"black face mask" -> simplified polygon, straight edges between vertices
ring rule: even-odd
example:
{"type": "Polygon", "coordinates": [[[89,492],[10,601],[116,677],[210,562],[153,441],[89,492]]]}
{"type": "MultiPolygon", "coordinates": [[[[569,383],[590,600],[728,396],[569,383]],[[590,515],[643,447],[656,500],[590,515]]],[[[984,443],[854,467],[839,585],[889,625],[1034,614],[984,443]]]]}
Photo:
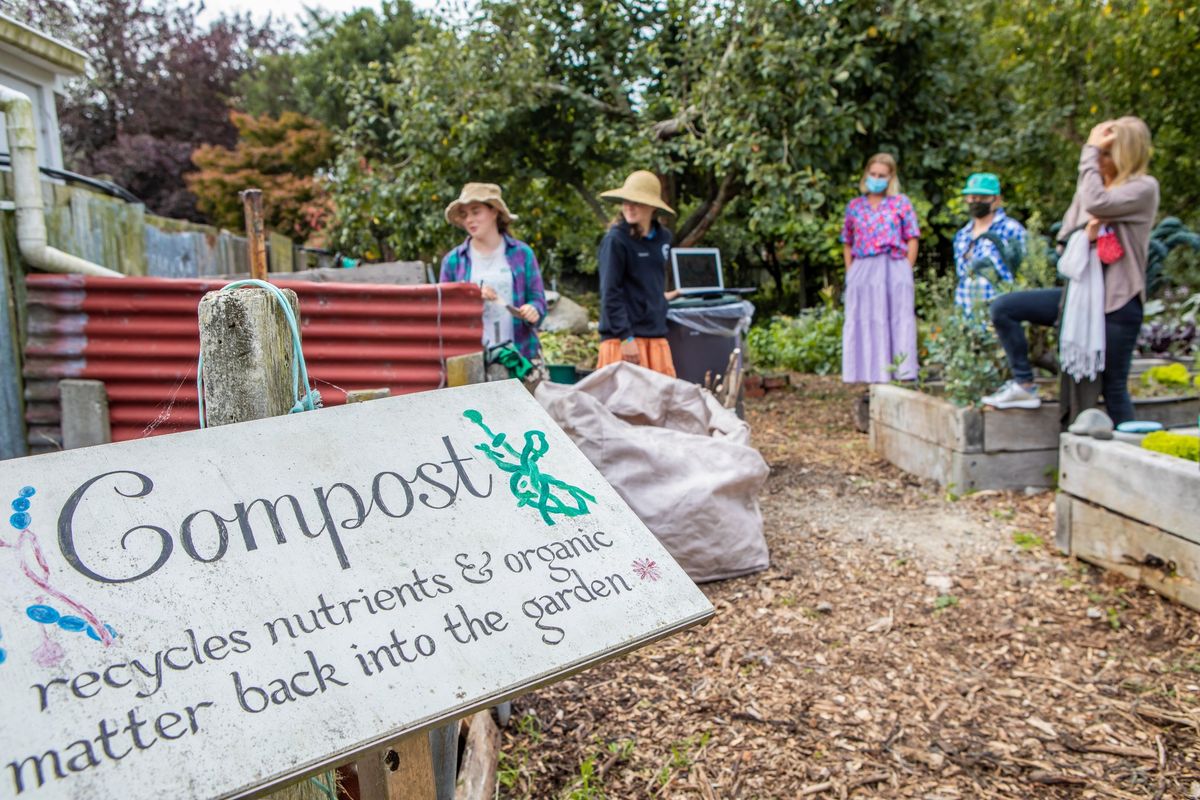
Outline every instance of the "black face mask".
{"type": "Polygon", "coordinates": [[[977,201],[968,204],[969,212],[972,217],[979,219],[988,216],[993,210],[992,201],[977,201]]]}

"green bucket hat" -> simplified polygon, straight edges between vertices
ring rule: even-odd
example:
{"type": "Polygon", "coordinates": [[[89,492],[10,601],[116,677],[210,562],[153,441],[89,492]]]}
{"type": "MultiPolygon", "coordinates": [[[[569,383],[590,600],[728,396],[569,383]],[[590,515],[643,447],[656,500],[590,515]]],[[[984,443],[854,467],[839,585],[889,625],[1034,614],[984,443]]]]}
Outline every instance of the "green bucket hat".
{"type": "Polygon", "coordinates": [[[1001,185],[998,176],[992,173],[973,173],[968,178],[966,184],[962,190],[961,195],[997,196],[1001,194],[1001,185]]]}

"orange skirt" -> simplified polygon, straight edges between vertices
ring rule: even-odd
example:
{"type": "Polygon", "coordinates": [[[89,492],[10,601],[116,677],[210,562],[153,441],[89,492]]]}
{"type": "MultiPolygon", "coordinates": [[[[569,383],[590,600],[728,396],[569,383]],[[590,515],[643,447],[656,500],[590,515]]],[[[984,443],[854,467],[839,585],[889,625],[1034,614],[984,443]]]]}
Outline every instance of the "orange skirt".
{"type": "MultiPolygon", "coordinates": [[[[640,365],[671,377],[676,377],[669,345],[665,338],[635,338],[640,358],[640,365]]],[[[600,342],[597,365],[597,369],[622,361],[621,350],[621,339],[607,339],[600,342]]]]}

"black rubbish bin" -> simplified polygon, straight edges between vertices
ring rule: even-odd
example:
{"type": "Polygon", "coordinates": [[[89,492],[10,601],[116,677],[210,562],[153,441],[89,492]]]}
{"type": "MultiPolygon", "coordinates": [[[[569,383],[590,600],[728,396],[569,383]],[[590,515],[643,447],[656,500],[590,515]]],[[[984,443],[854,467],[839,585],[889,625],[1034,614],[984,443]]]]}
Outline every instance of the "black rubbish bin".
{"type": "MultiPolygon", "coordinates": [[[[750,326],[754,311],[753,304],[736,295],[725,295],[719,298],[705,299],[680,298],[670,303],[668,313],[668,339],[677,378],[702,385],[708,372],[713,376],[724,375],[732,352],[741,347],[743,351],[738,363],[744,367],[744,350],[742,338],[750,326]]],[[[741,414],[741,397],[737,408],[741,414]]]]}

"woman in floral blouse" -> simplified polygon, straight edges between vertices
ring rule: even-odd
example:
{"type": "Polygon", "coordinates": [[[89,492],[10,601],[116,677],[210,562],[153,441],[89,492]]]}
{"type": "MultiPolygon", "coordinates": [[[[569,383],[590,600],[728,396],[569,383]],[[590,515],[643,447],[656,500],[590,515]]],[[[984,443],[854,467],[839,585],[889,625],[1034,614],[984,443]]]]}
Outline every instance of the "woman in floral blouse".
{"type": "Polygon", "coordinates": [[[913,271],[918,249],[919,228],[911,202],[900,192],[894,157],[880,152],[869,159],[860,184],[861,195],[848,203],[841,237],[847,274],[845,294],[845,321],[843,331],[843,381],[849,383],[859,382],[882,383],[892,379],[913,380],[917,377],[917,338],[913,271]]]}

